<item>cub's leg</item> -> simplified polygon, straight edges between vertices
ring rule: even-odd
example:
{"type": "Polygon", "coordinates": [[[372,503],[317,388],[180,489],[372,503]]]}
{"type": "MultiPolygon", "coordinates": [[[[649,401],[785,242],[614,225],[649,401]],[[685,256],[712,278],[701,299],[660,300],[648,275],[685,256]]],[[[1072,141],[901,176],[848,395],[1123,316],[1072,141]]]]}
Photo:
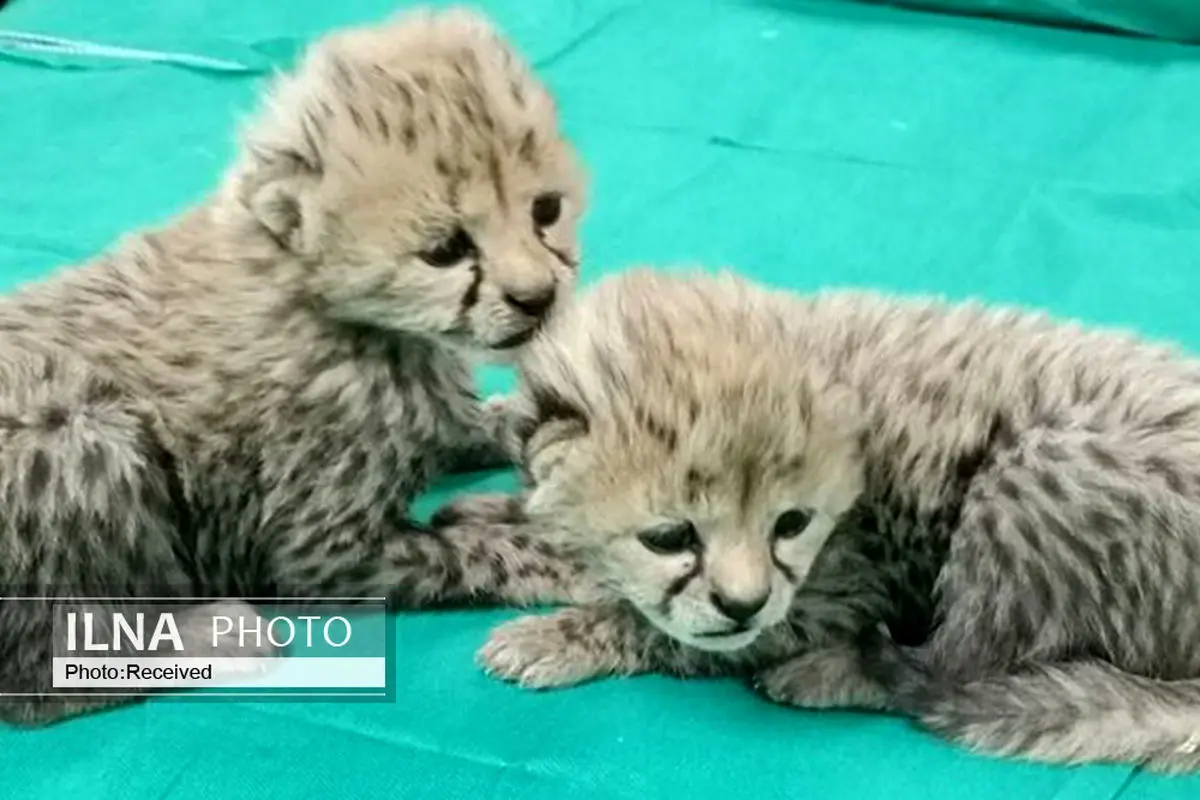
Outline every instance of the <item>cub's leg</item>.
{"type": "Polygon", "coordinates": [[[527,534],[522,526],[477,523],[430,527],[403,521],[384,530],[367,529],[357,533],[341,530],[339,540],[306,540],[307,546],[284,549],[277,554],[280,588],[289,596],[360,598],[383,597],[390,608],[407,610],[440,607],[494,605],[522,606],[579,602],[594,598],[599,590],[583,565],[527,534]]]}
{"type": "MultiPolygon", "coordinates": [[[[269,643],[213,641],[213,619],[218,616],[241,620],[241,627],[260,630],[263,623],[255,608],[237,600],[188,605],[115,601],[98,602],[82,597],[72,600],[57,598],[7,600],[0,611],[0,646],[7,657],[0,671],[0,691],[15,695],[0,702],[0,720],[19,726],[39,726],[135,701],[159,691],[170,691],[170,687],[154,688],[131,686],[54,686],[52,661],[56,655],[74,662],[84,658],[134,656],[130,653],[80,652],[78,641],[74,652],[66,649],[66,613],[75,612],[78,619],[91,613],[91,638],[109,643],[113,638],[113,615],[120,612],[128,621],[142,616],[146,632],[157,630],[160,615],[170,614],[187,657],[207,658],[237,657],[241,658],[272,657],[278,654],[269,643]]],[[[171,657],[177,653],[170,645],[163,650],[142,654],[144,658],[171,657]]],[[[239,675],[216,673],[214,679],[237,679],[239,675]]]]}
{"type": "Polygon", "coordinates": [[[472,428],[472,433],[468,440],[454,446],[444,459],[446,472],[451,474],[502,469],[514,466],[514,454],[510,431],[511,423],[508,407],[508,399],[504,396],[495,396],[487,399],[479,406],[478,421],[472,428]]]}
{"type": "Polygon", "coordinates": [[[737,671],[737,663],[677,643],[656,629],[633,608],[623,603],[600,603],[564,609],[547,615],[522,617],[498,626],[478,654],[478,661],[489,675],[530,688],[565,687],[605,677],[660,672],[683,677],[733,673],[737,671]]]}
{"type": "Polygon", "coordinates": [[[971,485],[938,585],[941,622],[926,645],[903,649],[882,636],[864,637],[865,670],[886,688],[894,705],[950,739],[981,751],[1059,762],[1124,761],[1176,769],[1200,751],[1200,619],[1194,612],[1200,602],[1200,437],[1185,432],[1145,430],[1122,434],[1069,430],[1038,430],[1002,456],[971,485]]]}
{"type": "Polygon", "coordinates": [[[528,521],[524,509],[524,493],[510,494],[497,492],[470,494],[454,500],[439,508],[432,517],[432,524],[436,527],[447,527],[459,525],[474,524],[488,525],[493,524],[522,525],[528,521]]]}
{"type": "MultiPolygon", "coordinates": [[[[0,593],[9,597],[90,597],[185,596],[195,593],[183,565],[187,559],[180,529],[187,505],[173,459],[151,410],[123,394],[118,387],[79,364],[64,358],[12,356],[0,371],[0,507],[0,593]]],[[[19,723],[42,723],[121,701],[108,698],[50,698],[38,695],[52,690],[53,609],[51,601],[6,600],[0,604],[0,692],[28,696],[0,698],[0,718],[19,723]]]]}
{"type": "Polygon", "coordinates": [[[847,642],[801,652],[782,662],[758,671],[752,678],[753,688],[771,700],[782,704],[806,708],[856,708],[881,710],[889,708],[889,694],[883,687],[864,672],[860,651],[857,644],[847,642]]]}

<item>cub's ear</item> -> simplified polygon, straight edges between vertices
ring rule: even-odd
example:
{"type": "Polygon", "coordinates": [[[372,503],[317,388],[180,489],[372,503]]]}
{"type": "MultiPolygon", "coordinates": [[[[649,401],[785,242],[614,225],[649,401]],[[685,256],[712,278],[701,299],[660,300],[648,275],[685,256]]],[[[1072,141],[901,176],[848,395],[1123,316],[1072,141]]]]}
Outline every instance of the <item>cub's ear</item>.
{"type": "Polygon", "coordinates": [[[315,249],[323,216],[316,197],[324,171],[323,145],[325,128],[318,119],[319,95],[323,86],[317,70],[327,68],[328,56],[319,52],[311,55],[299,73],[280,77],[267,95],[261,113],[247,125],[243,135],[242,154],[238,172],[238,193],[241,201],[260,225],[284,248],[299,255],[310,255],[315,249]]]}
{"type": "Polygon", "coordinates": [[[285,248],[298,255],[308,254],[313,247],[315,238],[313,234],[316,212],[312,196],[319,176],[292,152],[276,152],[271,154],[261,153],[255,156],[257,170],[249,182],[244,196],[246,204],[257,221],[285,248]]]}
{"type": "Polygon", "coordinates": [[[531,484],[535,486],[551,478],[556,471],[582,444],[590,430],[589,420],[585,410],[562,395],[544,386],[528,383],[508,401],[506,408],[509,424],[508,443],[531,484]]]}

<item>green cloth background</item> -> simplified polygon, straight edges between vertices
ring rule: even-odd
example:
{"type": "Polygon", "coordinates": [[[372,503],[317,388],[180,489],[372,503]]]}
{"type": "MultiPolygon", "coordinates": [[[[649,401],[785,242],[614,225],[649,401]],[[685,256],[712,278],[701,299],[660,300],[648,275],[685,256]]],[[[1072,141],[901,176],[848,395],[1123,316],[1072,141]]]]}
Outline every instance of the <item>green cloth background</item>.
{"type": "MultiPolygon", "coordinates": [[[[801,289],[844,283],[1023,302],[1200,346],[1200,102],[1200,50],[1170,43],[908,11],[870,4],[789,0],[495,0],[484,3],[557,89],[568,126],[594,172],[594,210],[586,225],[586,279],[634,261],[730,264],[762,280],[801,289]]],[[[223,704],[158,701],[36,732],[0,731],[0,798],[151,800],[190,798],[592,798],[866,797],[995,800],[1165,800],[1200,797],[1200,778],[1166,779],[1121,767],[1053,768],[972,757],[885,716],[790,711],[767,705],[733,682],[639,678],[538,695],[491,682],[474,669],[471,654],[505,612],[407,615],[396,620],[399,696],[394,704],[223,704]]],[[[232,59],[247,69],[223,74],[159,64],[0,52],[0,283],[7,287],[99,250],[123,230],[165,219],[210,188],[230,153],[235,120],[251,101],[263,71],[290,58],[300,42],[334,25],[380,17],[395,8],[394,0],[142,0],[18,0],[0,13],[0,28],[232,59]]],[[[502,387],[507,376],[492,371],[488,388],[502,387]]]]}
{"type": "Polygon", "coordinates": [[[1194,42],[1200,41],[1200,4],[1193,0],[890,0],[898,5],[944,11],[1046,22],[1055,24],[1105,28],[1135,34],[1194,42]]]}

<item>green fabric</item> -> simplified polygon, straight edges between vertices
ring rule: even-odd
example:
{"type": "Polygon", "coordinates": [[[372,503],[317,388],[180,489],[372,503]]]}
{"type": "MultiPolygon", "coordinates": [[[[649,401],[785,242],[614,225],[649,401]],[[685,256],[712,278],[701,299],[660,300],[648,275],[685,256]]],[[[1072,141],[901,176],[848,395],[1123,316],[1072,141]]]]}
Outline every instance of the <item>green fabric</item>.
{"type": "MultiPolygon", "coordinates": [[[[850,284],[1024,302],[1092,321],[1132,326],[1199,347],[1200,243],[1199,51],[1173,44],[903,11],[867,4],[688,0],[495,0],[484,3],[536,62],[559,93],[566,120],[594,172],[594,212],[586,225],[587,280],[632,261],[728,263],[759,279],[797,288],[850,284]]],[[[400,694],[395,704],[223,704],[157,701],[38,732],[0,731],[1,798],[475,798],[868,797],[997,800],[1168,800],[1198,796],[1200,778],[1166,779],[1119,767],[1060,769],[972,757],[885,716],[790,711],[769,706],[732,681],[680,682],[654,677],[605,682],[567,692],[533,694],[488,681],[472,665],[472,654],[502,613],[409,614],[396,620],[400,694]]],[[[98,250],[124,229],[164,219],[211,186],[229,153],[235,117],[251,100],[265,65],[287,62],[301,40],[337,24],[379,17],[395,8],[395,0],[206,0],[17,0],[0,14],[0,28],[240,60],[245,73],[12,52],[0,56],[0,279],[6,287],[98,250]]],[[[508,376],[492,371],[488,388],[501,388],[508,376]]]]}
{"type": "Polygon", "coordinates": [[[1106,28],[1129,33],[1192,42],[1200,41],[1200,4],[1192,0],[891,0],[898,5],[933,10],[1079,26],[1106,28]]]}

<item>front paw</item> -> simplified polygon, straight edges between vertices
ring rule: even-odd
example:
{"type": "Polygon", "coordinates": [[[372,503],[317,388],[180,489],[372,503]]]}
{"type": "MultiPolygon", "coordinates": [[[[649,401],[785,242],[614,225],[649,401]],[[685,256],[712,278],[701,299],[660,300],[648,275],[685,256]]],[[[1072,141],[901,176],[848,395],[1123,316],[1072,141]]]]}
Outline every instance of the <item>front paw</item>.
{"type": "Polygon", "coordinates": [[[500,524],[517,524],[526,521],[521,496],[503,493],[480,493],[463,496],[449,502],[437,510],[431,517],[431,525],[436,528],[475,524],[485,525],[500,524]]]}
{"type": "Polygon", "coordinates": [[[542,689],[575,685],[611,673],[612,669],[599,658],[596,651],[580,633],[577,609],[567,609],[545,616],[525,616],[501,625],[493,630],[487,642],[477,655],[477,660],[489,676],[517,684],[525,688],[542,689]]]}
{"type": "Polygon", "coordinates": [[[888,706],[888,696],[881,687],[862,673],[857,653],[850,649],[831,648],[802,654],[779,664],[759,671],[752,677],[751,684],[755,691],[774,702],[786,705],[814,709],[843,708],[884,709],[888,706]]]}

